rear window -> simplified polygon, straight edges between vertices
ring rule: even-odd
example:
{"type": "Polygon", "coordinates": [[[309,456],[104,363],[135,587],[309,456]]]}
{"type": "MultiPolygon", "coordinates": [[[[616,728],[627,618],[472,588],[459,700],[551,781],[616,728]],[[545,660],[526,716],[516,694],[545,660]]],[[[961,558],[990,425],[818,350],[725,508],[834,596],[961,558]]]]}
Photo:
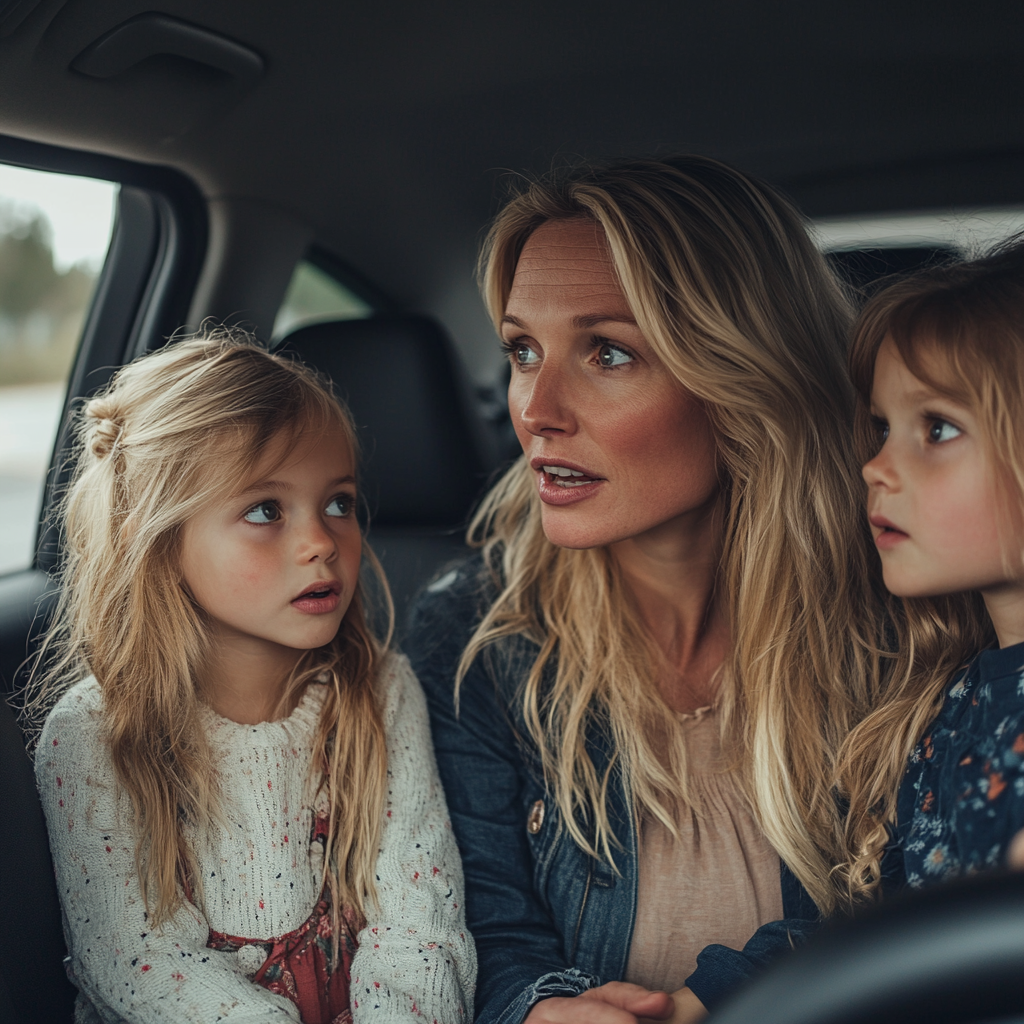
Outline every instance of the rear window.
{"type": "Polygon", "coordinates": [[[308,259],[303,259],[297,264],[275,322],[272,340],[276,341],[300,327],[322,321],[365,318],[373,314],[373,308],[344,284],[308,259]]]}
{"type": "Polygon", "coordinates": [[[862,288],[883,277],[904,273],[953,258],[969,257],[982,253],[996,243],[1024,231],[1024,208],[957,208],[900,214],[874,214],[815,221],[812,226],[820,247],[828,256],[834,267],[855,286],[862,288]]]}

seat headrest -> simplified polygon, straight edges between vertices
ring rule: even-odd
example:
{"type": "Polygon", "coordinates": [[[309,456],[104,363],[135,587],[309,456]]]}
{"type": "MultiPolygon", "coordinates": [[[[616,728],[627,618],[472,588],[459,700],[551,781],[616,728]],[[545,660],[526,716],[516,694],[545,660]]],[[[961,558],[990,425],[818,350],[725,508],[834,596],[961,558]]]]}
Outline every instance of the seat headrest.
{"type": "Polygon", "coordinates": [[[362,482],[374,523],[389,526],[452,526],[462,523],[485,482],[488,470],[480,453],[487,448],[480,436],[489,426],[474,415],[451,344],[440,326],[429,318],[417,316],[382,316],[369,319],[325,322],[303,327],[284,338],[276,351],[293,354],[331,378],[338,396],[347,404],[356,425],[361,451],[362,482]]]}

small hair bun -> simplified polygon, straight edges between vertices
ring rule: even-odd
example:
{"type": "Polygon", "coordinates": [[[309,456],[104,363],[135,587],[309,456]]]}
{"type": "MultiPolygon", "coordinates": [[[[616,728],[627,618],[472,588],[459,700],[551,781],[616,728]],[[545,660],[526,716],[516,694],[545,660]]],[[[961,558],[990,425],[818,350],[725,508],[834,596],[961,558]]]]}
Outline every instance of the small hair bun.
{"type": "Polygon", "coordinates": [[[115,412],[108,401],[101,398],[90,401],[85,408],[86,417],[92,421],[87,434],[87,443],[92,454],[101,459],[110,455],[119,440],[122,430],[121,424],[117,421],[115,412]]]}

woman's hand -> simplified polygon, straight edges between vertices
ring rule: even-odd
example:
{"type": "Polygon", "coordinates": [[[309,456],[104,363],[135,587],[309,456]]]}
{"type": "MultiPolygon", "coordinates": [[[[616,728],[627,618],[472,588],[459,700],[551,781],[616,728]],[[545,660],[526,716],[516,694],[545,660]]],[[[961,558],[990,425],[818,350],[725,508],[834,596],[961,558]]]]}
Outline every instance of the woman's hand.
{"type": "MultiPolygon", "coordinates": [[[[678,1020],[674,1013],[674,999],[664,992],[652,991],[637,985],[621,982],[610,982],[573,997],[553,997],[542,1000],[533,1006],[523,1024],[637,1024],[638,1019],[657,1021],[678,1020]]],[[[681,1023],[699,1018],[677,1018],[681,1023]]]]}
{"type": "Polygon", "coordinates": [[[673,1011],[670,1017],[660,1018],[663,1024],[695,1024],[705,1018],[708,1012],[704,1005],[692,991],[685,987],[672,993],[673,1011]]]}

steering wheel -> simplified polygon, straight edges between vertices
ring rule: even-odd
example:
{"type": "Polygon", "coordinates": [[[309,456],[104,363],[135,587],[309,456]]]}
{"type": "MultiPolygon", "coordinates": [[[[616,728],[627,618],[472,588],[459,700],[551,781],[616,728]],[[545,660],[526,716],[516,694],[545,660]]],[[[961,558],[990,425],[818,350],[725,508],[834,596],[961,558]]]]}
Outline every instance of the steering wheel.
{"type": "Polygon", "coordinates": [[[830,925],[809,943],[772,967],[709,1018],[709,1024],[979,1024],[984,1021],[1024,1020],[1024,874],[1003,874],[966,879],[923,892],[906,893],[855,918],[830,925]]]}

